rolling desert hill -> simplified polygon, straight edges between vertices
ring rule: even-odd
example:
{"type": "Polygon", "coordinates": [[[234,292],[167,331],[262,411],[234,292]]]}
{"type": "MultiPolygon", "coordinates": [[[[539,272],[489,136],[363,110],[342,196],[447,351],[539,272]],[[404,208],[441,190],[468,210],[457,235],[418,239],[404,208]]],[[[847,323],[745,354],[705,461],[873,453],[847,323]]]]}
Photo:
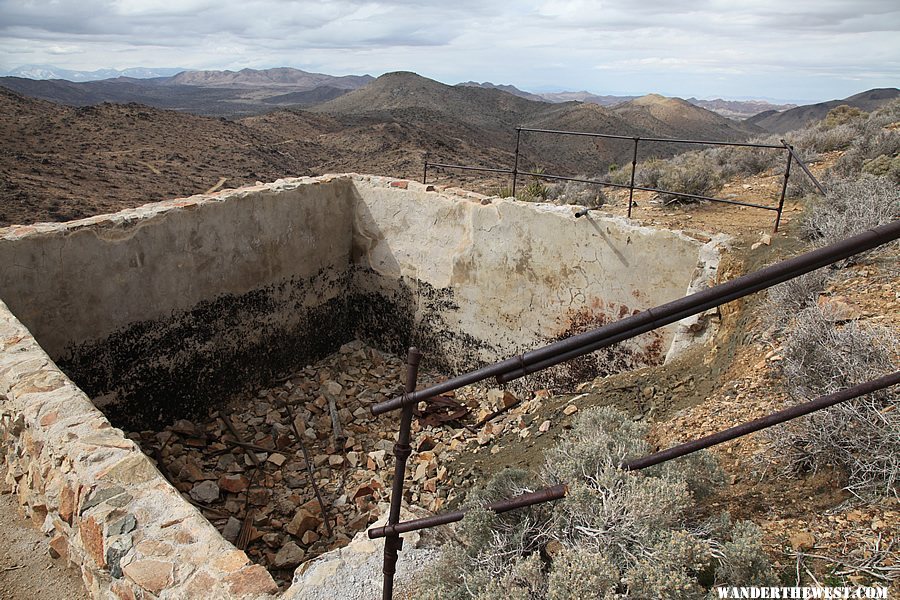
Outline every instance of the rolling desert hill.
{"type": "Polygon", "coordinates": [[[829,111],[841,105],[848,105],[868,112],[878,108],[895,98],[900,97],[900,91],[896,88],[879,88],[866,91],[841,100],[835,100],[809,105],[800,106],[781,112],[768,111],[749,118],[745,122],[756,126],[770,133],[783,133],[800,128],[825,117],[829,111]]]}
{"type": "Polygon", "coordinates": [[[334,98],[350,90],[367,85],[373,78],[369,76],[333,76],[288,68],[263,70],[219,71],[186,71],[173,76],[142,79],[123,77],[95,81],[75,82],[63,80],[37,80],[18,77],[0,77],[0,86],[31,97],[73,106],[89,106],[105,102],[120,103],[135,102],[165,109],[183,111],[201,115],[235,117],[263,113],[280,106],[305,106],[334,98]]]}
{"type": "Polygon", "coordinates": [[[731,120],[681,99],[669,98],[654,93],[614,106],[609,110],[627,121],[654,132],[657,136],[696,139],[707,139],[721,141],[741,141],[751,135],[763,132],[755,126],[731,120]]]}
{"type": "MultiPolygon", "coordinates": [[[[302,103],[305,95],[327,97],[342,90],[323,85],[304,92],[291,91],[295,74],[282,72],[262,76],[276,83],[266,89],[279,91],[266,97],[255,96],[254,102],[265,103],[269,111],[231,120],[194,115],[184,110],[197,86],[121,79],[95,83],[119,91],[127,101],[75,107],[44,101],[0,88],[0,188],[6,200],[0,207],[0,224],[66,220],[205,191],[216,186],[233,187],[285,177],[351,171],[419,179],[426,154],[434,161],[511,168],[518,126],[546,129],[613,133],[626,136],[724,140],[744,140],[760,129],[721,116],[681,100],[649,95],[612,107],[580,102],[552,103],[528,100],[497,89],[447,85],[410,73],[391,73],[310,109],[282,108],[280,103],[302,103]],[[182,110],[165,110],[130,101],[154,89],[185,90],[185,96],[168,95],[168,101],[182,110]]],[[[522,132],[520,169],[572,176],[597,176],[606,172],[609,165],[630,163],[633,145],[631,141],[522,132]]],[[[454,181],[494,194],[504,178],[454,172],[454,181]]],[[[667,142],[641,144],[639,159],[668,156],[692,148],[667,142]]],[[[224,104],[233,104],[235,87],[219,87],[220,79],[202,74],[210,87],[201,88],[224,104]]],[[[75,100],[88,101],[83,84],[64,83],[75,100]]],[[[227,76],[230,86],[250,74],[227,76]]],[[[257,94],[259,89],[249,84],[244,93],[257,94]]]]}
{"type": "MultiPolygon", "coordinates": [[[[337,119],[353,118],[416,124],[425,129],[446,129],[455,136],[473,140],[483,146],[491,146],[512,150],[515,145],[515,130],[517,126],[545,129],[615,133],[621,135],[648,137],[673,137],[732,141],[746,138],[759,130],[725,118],[680,100],[668,99],[658,96],[612,109],[591,103],[571,102],[557,104],[533,101],[492,88],[477,86],[448,86],[412,73],[400,72],[383,75],[367,86],[310,109],[314,113],[327,114],[337,119]]],[[[522,137],[522,152],[527,163],[555,173],[571,175],[603,172],[610,163],[630,160],[631,141],[549,136],[525,132],[522,137]]],[[[646,155],[669,156],[682,150],[670,144],[642,145],[646,155]]]]}
{"type": "Polygon", "coordinates": [[[508,162],[510,152],[448,134],[446,129],[429,130],[407,123],[355,119],[339,120],[329,116],[294,110],[280,110],[235,121],[161,109],[133,103],[74,107],[47,102],[0,89],[0,225],[70,220],[167,199],[201,193],[216,186],[230,188],[286,177],[349,171],[368,172],[419,179],[425,152],[439,152],[453,160],[471,159],[493,164],[508,162]]]}

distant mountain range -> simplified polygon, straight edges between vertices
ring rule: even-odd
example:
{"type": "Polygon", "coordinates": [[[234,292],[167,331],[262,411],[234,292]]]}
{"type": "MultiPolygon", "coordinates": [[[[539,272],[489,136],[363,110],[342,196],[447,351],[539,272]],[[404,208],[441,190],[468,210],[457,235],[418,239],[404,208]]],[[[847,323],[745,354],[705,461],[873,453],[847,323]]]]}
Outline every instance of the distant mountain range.
{"type": "MultiPolygon", "coordinates": [[[[639,96],[598,95],[587,91],[569,92],[549,92],[536,94],[523,91],[511,85],[499,85],[488,82],[480,83],[471,81],[458,84],[462,86],[498,89],[517,96],[532,100],[558,103],[574,101],[598,104],[602,106],[613,106],[636,99],[639,96]]],[[[779,111],[794,108],[795,104],[774,104],[761,100],[699,100],[695,98],[688,98],[687,102],[733,119],[745,119],[765,111],[779,111]]]]}
{"type": "MultiPolygon", "coordinates": [[[[873,90],[846,99],[762,115],[749,120],[733,120],[682,99],[651,94],[605,106],[589,101],[548,102],[510,93],[506,87],[486,84],[450,86],[407,72],[390,73],[373,80],[367,76],[341,78],[288,69],[262,71],[205,72],[146,79],[122,77],[92,82],[42,81],[11,77],[0,80],[0,167],[0,224],[41,220],[63,220],[203,191],[225,178],[229,187],[288,176],[353,171],[419,179],[425,155],[442,162],[493,167],[512,167],[517,126],[545,129],[613,133],[628,136],[742,141],[768,130],[826,114],[833,106],[847,103],[869,110],[898,95],[897,89],[873,90]],[[49,97],[51,103],[31,96],[49,97]]],[[[628,164],[633,147],[630,140],[522,133],[519,169],[541,168],[558,175],[603,177],[611,164],[628,164]]],[[[506,177],[453,171],[453,182],[493,194],[506,177]]],[[[677,143],[642,143],[638,160],[684,151],[677,143]]]]}
{"type": "Polygon", "coordinates": [[[38,80],[48,80],[55,79],[76,82],[82,82],[124,77],[143,79],[147,78],[170,77],[186,70],[182,68],[156,68],[136,67],[119,70],[113,69],[102,69],[91,71],[82,71],[65,69],[51,65],[24,65],[7,72],[0,72],[1,76],[17,77],[38,80]]]}
{"type": "Polygon", "coordinates": [[[160,108],[190,112],[201,115],[235,117],[262,113],[280,106],[306,106],[329,100],[353,89],[364,86],[374,79],[370,76],[335,76],[308,72],[291,68],[277,68],[264,70],[244,69],[240,71],[181,71],[167,76],[142,78],[126,76],[90,81],[75,81],[55,79],[36,79],[21,77],[0,77],[0,86],[33,97],[74,106],[88,106],[105,102],[122,103],[136,102],[160,108]]]}
{"type": "MultiPolygon", "coordinates": [[[[821,118],[834,106],[846,103],[869,111],[898,94],[895,88],[867,91],[849,98],[805,106],[777,105],[761,100],[682,100],[653,95],[643,97],[598,95],[585,91],[575,92],[531,93],[509,85],[469,81],[451,87],[411,74],[388,74],[376,80],[368,75],[335,76],[285,67],[261,70],[245,69],[238,71],[195,71],[137,68],[121,70],[71,71],[47,65],[32,65],[14,70],[15,75],[0,78],[1,86],[29,96],[75,106],[97,105],[104,102],[140,104],[210,116],[240,117],[264,113],[279,108],[312,108],[345,111],[360,98],[365,98],[353,112],[401,111],[400,104],[409,103],[404,109],[448,113],[442,102],[466,104],[464,119],[495,123],[499,114],[490,114],[492,104],[480,105],[487,97],[476,90],[499,94],[513,118],[507,125],[529,122],[552,114],[556,120],[572,119],[577,124],[572,105],[595,105],[612,110],[603,117],[625,119],[630,125],[657,135],[674,135],[682,137],[692,131],[729,139],[761,132],[782,133],[821,118]],[[401,82],[410,89],[382,90],[386,82],[401,82]],[[337,102],[344,94],[376,86],[343,102],[337,102]],[[513,98],[531,103],[528,109],[515,105],[513,98]],[[687,106],[693,106],[705,112],[689,111],[687,106]],[[726,120],[710,119],[711,112],[726,120]]],[[[595,114],[588,122],[598,120],[595,114]]]]}

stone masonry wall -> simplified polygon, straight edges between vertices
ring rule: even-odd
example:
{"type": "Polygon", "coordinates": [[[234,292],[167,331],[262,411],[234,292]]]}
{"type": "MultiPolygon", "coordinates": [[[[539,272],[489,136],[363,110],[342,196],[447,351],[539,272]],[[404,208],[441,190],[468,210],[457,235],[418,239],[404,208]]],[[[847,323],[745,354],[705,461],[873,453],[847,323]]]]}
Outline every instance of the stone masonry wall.
{"type": "Polygon", "coordinates": [[[269,598],[277,589],[267,570],[251,563],[246,555],[224,540],[210,523],[169,485],[139,448],[110,423],[85,394],[58,369],[29,332],[0,301],[0,463],[27,516],[52,538],[52,549],[80,568],[86,588],[94,598],[142,599],[157,598],[269,598]]]}

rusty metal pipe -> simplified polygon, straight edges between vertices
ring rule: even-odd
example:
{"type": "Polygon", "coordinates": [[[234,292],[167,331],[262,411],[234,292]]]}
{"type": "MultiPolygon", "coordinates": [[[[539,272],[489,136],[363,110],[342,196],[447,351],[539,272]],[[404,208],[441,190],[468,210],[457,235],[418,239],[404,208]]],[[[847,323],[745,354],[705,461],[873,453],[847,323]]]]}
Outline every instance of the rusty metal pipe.
{"type": "Polygon", "coordinates": [[[784,144],[795,161],[800,167],[823,196],[826,195],[826,191],[822,185],[796,153],[793,148],[793,147],[786,143],[784,139],[780,141],[784,144]]]}
{"type": "MultiPolygon", "coordinates": [[[[637,471],[717,445],[785,422],[900,383],[900,370],[891,374],[789,408],[677,446],[633,460],[623,462],[620,468],[624,470],[637,471]]],[[[372,539],[458,522],[464,518],[466,511],[455,512],[402,522],[395,525],[369,529],[368,536],[372,539]]],[[[557,485],[484,506],[499,513],[539,503],[561,499],[566,495],[568,488],[564,485],[557,485]]]]}
{"type": "Polygon", "coordinates": [[[621,468],[625,470],[639,470],[735,439],[761,430],[864,395],[887,388],[900,383],[900,369],[888,375],[818,398],[736,426],[644,457],[624,462],[621,468]]]}
{"type": "MultiPolygon", "coordinates": [[[[413,520],[368,530],[368,538],[374,539],[457,522],[463,519],[467,511],[463,510],[413,520]]],[[[567,493],[567,485],[561,484],[488,504],[482,507],[499,514],[513,510],[533,505],[563,498],[567,493]]]]}
{"type": "MultiPolygon", "coordinates": [[[[394,476],[390,501],[390,509],[388,519],[388,525],[394,526],[399,522],[407,461],[411,453],[410,441],[413,404],[408,404],[403,407],[400,424],[398,439],[394,446],[394,453],[396,458],[394,476]]],[[[385,540],[383,560],[383,600],[391,600],[393,596],[393,583],[398,557],[398,552],[402,550],[402,540],[397,533],[391,533],[385,540]]],[[[417,348],[412,347],[408,350],[405,389],[406,394],[413,392],[417,384],[418,370],[422,354],[417,348]]]]}
{"type": "Polygon", "coordinates": [[[834,244],[800,255],[707,289],[610,324],[481,368],[450,379],[425,389],[376,404],[370,409],[375,416],[400,408],[407,403],[414,403],[494,377],[502,383],[596,350],[616,341],[621,341],[764,289],[819,268],[900,238],[900,220],[872,229],[834,244]]]}
{"type": "MultiPolygon", "coordinates": [[[[782,145],[752,143],[748,142],[734,142],[703,140],[664,138],[642,137],[641,141],[666,142],[705,145],[712,145],[783,149],[782,145]]],[[[517,131],[567,135],[605,138],[610,139],[633,140],[634,136],[571,131],[518,127],[517,131]]]]}

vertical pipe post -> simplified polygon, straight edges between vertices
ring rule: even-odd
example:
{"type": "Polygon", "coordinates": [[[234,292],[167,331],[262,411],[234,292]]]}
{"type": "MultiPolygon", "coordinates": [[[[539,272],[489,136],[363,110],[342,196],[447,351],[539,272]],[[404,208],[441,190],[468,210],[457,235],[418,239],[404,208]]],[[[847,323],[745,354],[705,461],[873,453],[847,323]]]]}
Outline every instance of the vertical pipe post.
{"type": "Polygon", "coordinates": [[[787,159],[782,188],[774,228],[774,232],[778,232],[779,227],[785,201],[788,184],[790,175],[792,159],[791,147],[785,142],[783,142],[787,151],[787,159]]]}
{"type": "Polygon", "coordinates": [[[427,180],[428,166],[428,153],[426,153],[425,156],[424,167],[422,184],[426,184],[427,180]]]}
{"type": "Polygon", "coordinates": [[[634,137],[633,158],[632,157],[629,191],[629,199],[627,217],[631,218],[632,214],[633,198],[635,179],[636,166],[639,140],[639,137],[634,137]]]}
{"type": "MultiPolygon", "coordinates": [[[[387,523],[391,525],[399,522],[407,461],[411,453],[410,439],[413,404],[406,404],[402,409],[398,439],[394,446],[394,454],[396,459],[389,514],[387,523]]],[[[398,552],[402,550],[402,538],[397,534],[385,537],[383,571],[383,589],[382,600],[392,600],[394,578],[398,556],[398,552]]],[[[417,384],[418,369],[422,354],[417,348],[411,347],[408,352],[407,359],[407,369],[404,395],[414,392],[417,384]]]]}
{"type": "Polygon", "coordinates": [[[512,191],[512,195],[514,199],[516,196],[517,178],[519,159],[520,140],[521,134],[521,128],[517,127],[516,129],[517,133],[516,142],[514,164],[513,172],[512,191]]]}

